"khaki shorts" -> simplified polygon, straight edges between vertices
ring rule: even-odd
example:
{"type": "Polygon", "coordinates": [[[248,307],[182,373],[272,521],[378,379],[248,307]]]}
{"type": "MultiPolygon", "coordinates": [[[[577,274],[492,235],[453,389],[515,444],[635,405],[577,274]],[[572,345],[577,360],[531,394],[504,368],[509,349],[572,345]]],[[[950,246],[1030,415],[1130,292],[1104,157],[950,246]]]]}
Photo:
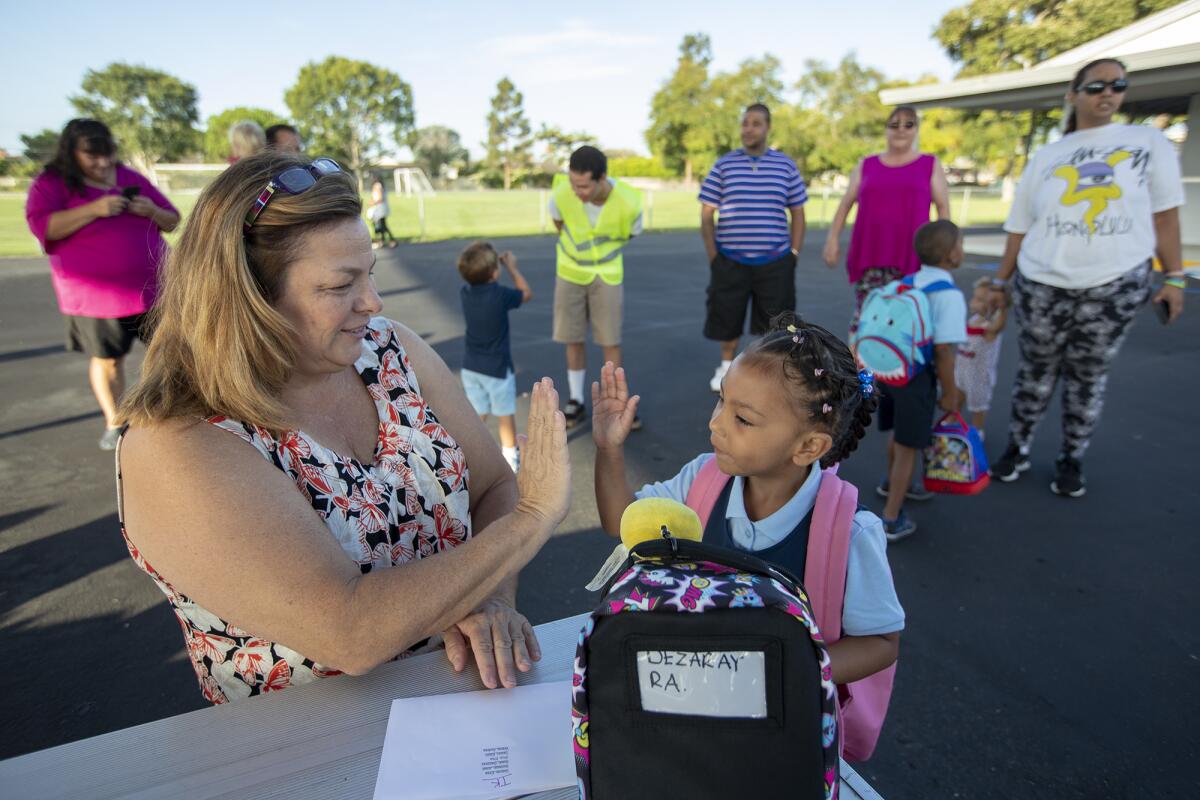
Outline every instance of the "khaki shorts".
{"type": "Polygon", "coordinates": [[[553,322],[553,340],[562,343],[576,343],[585,342],[589,321],[594,344],[604,347],[621,345],[623,295],[623,285],[611,286],[598,277],[585,287],[556,276],[553,322]]]}

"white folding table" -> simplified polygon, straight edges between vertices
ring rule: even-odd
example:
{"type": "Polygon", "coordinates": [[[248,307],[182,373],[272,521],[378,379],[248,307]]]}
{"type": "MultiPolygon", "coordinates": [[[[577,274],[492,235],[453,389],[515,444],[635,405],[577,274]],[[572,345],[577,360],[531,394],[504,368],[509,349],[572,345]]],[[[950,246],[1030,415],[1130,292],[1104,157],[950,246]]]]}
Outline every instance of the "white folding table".
{"type": "MultiPolygon", "coordinates": [[[[97,798],[280,798],[291,800],[372,799],[391,701],[398,698],[477,690],[483,687],[473,667],[455,674],[441,651],[385,664],[365,677],[343,676],[232,704],[211,707],[17,757],[0,762],[0,795],[24,800],[97,798]]],[[[521,675],[521,684],[570,680],[577,638],[585,617],[581,615],[536,626],[544,658],[528,673],[521,675]]],[[[843,761],[841,795],[844,800],[882,800],[867,783],[843,761]]],[[[541,800],[574,800],[577,790],[572,787],[530,795],[541,800]]]]}

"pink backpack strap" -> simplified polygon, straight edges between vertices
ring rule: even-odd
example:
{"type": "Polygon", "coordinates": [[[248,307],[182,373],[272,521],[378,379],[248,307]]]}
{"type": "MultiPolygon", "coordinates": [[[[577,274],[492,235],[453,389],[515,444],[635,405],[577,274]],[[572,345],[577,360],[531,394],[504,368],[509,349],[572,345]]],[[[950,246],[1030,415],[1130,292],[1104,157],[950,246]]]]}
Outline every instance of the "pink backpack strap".
{"type": "Polygon", "coordinates": [[[710,454],[707,460],[703,463],[687,493],[685,504],[699,515],[702,530],[706,527],[712,511],[721,493],[731,477],[723,473],[718,468],[715,456],[710,454]]]}
{"type": "MultiPolygon", "coordinates": [[[[804,582],[823,638],[828,645],[840,640],[849,549],[858,496],[857,488],[837,477],[834,469],[829,469],[822,477],[809,538],[804,582]]],[[[842,754],[848,761],[865,761],[872,755],[886,717],[896,668],[895,663],[884,670],[844,686],[839,685],[839,713],[842,754]]]]}
{"type": "Polygon", "coordinates": [[[858,490],[854,485],[837,477],[835,467],[824,470],[815,506],[808,544],[804,582],[822,635],[826,643],[831,644],[841,638],[841,621],[843,609],[848,558],[853,519],[857,510],[858,490]]]}

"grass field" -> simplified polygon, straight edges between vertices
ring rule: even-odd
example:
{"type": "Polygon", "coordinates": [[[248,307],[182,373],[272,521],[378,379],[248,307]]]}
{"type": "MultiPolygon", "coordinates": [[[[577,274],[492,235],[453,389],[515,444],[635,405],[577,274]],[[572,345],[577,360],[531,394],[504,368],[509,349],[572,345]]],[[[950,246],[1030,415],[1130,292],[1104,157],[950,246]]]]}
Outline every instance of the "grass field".
{"type": "MultiPolygon", "coordinates": [[[[442,193],[419,200],[414,197],[392,196],[389,228],[399,239],[427,241],[460,238],[481,238],[540,234],[554,229],[544,210],[548,192],[533,190],[507,192],[491,191],[442,193]]],[[[643,192],[644,216],[647,230],[698,229],[699,213],[695,192],[683,190],[643,192]]],[[[36,256],[40,253],[37,243],[29,233],[24,220],[24,196],[3,194],[0,198],[0,256],[36,256]]],[[[1008,206],[995,194],[975,191],[967,204],[967,225],[997,224],[1004,221],[1008,206]]],[[[827,226],[841,196],[831,193],[826,199],[820,190],[813,190],[806,208],[807,222],[814,227],[827,226]]],[[[952,219],[963,225],[964,195],[960,190],[952,194],[952,219]]],[[[186,217],[196,200],[196,193],[173,195],[172,200],[186,217]]]]}

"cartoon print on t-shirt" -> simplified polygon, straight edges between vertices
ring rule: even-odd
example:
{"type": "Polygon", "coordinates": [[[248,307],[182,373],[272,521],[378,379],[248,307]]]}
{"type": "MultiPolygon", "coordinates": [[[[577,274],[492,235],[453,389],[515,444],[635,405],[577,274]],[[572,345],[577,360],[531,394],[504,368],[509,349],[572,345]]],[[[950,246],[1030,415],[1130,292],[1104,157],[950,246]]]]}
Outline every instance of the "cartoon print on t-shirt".
{"type": "Polygon", "coordinates": [[[1078,166],[1066,165],[1058,167],[1052,174],[1067,181],[1067,186],[1060,199],[1063,206],[1070,206],[1085,202],[1089,204],[1083,219],[1090,233],[1096,233],[1096,219],[1107,207],[1110,200],[1119,198],[1122,194],[1120,186],[1115,183],[1114,166],[1130,157],[1130,152],[1120,150],[1112,153],[1102,161],[1091,161],[1083,163],[1078,166]]]}

